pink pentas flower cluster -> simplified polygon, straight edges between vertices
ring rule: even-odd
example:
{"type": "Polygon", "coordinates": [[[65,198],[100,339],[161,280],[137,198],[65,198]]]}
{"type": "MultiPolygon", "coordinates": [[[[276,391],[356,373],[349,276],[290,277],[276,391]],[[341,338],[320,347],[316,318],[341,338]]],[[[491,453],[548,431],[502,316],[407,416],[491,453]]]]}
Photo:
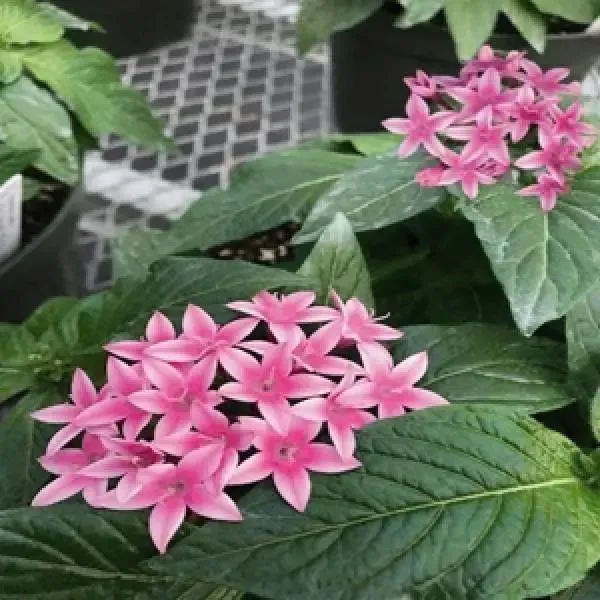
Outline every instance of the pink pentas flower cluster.
{"type": "Polygon", "coordinates": [[[62,426],[50,440],[40,464],[57,477],[38,492],[32,504],[44,507],[80,493],[92,507],[124,510],[150,508],[149,531],[158,551],[163,552],[189,512],[209,519],[238,521],[243,518],[227,488],[271,478],[281,497],[298,511],[304,511],[312,489],[308,472],[341,473],[361,466],[355,455],[355,431],[376,420],[446,403],[438,394],[415,386],[427,370],[427,354],[423,351],[396,364],[383,343],[401,338],[403,333],[382,323],[356,298],[344,302],[332,292],[333,307],[316,305],[312,291],[279,296],[263,291],[249,301],[231,302],[227,307],[243,315],[220,327],[202,308],[190,304],[184,314],[181,334],[159,311],[151,317],[143,340],[117,341],[107,345],[106,382],[98,391],[86,373],[77,368],[72,379],[70,402],[33,412],[33,419],[62,426]]]}
{"type": "Polygon", "coordinates": [[[436,187],[459,183],[468,198],[475,199],[480,186],[493,184],[513,169],[533,172],[537,181],[518,190],[520,196],[537,196],[544,212],[554,208],[558,196],[569,191],[568,177],[581,166],[580,152],[594,142],[595,128],[582,121],[584,107],[575,97],[580,93],[579,83],[565,83],[570,71],[565,68],[554,68],[544,72],[522,52],[513,51],[501,56],[485,45],[480,51],[476,59],[466,62],[458,77],[430,76],[422,71],[405,80],[412,92],[406,106],[407,118],[389,118],[382,125],[388,130],[405,136],[398,150],[400,157],[407,157],[421,147],[437,161],[437,165],[426,168],[417,174],[416,179],[423,187],[436,187]]]}

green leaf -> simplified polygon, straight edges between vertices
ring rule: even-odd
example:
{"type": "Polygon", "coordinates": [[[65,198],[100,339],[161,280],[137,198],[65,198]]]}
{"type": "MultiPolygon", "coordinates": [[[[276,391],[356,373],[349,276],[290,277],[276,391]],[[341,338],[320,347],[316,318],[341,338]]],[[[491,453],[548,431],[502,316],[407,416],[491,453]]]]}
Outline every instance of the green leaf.
{"type": "Polygon", "coordinates": [[[67,313],[73,309],[77,304],[77,299],[70,297],[55,297],[47,301],[35,310],[24,323],[24,328],[36,338],[40,337],[50,328],[58,323],[60,323],[67,313]]]}
{"type": "Polygon", "coordinates": [[[561,593],[554,597],[554,600],[598,600],[600,597],[600,569],[597,567],[588,574],[584,580],[572,588],[561,593]]]}
{"type": "Polygon", "coordinates": [[[572,382],[579,395],[580,403],[595,437],[600,441],[600,283],[596,283],[568,312],[566,318],[566,333],[568,353],[568,363],[572,382]]]}
{"type": "Polygon", "coordinates": [[[83,19],[63,9],[46,2],[38,2],[37,4],[42,13],[48,16],[48,18],[68,29],[73,29],[85,31],[94,30],[102,32],[104,31],[102,27],[96,23],[83,19]]]}
{"type": "Polygon", "coordinates": [[[51,87],[75,113],[86,129],[96,137],[110,133],[118,134],[134,143],[150,147],[164,148],[167,140],[162,133],[162,124],[153,117],[146,99],[138,91],[123,86],[115,63],[109,55],[97,48],[86,48],[79,50],[63,39],[55,44],[28,49],[23,58],[26,68],[38,79],[51,87]]]}
{"type": "Polygon", "coordinates": [[[302,0],[297,26],[298,48],[301,54],[308,52],[316,43],[324,41],[334,32],[350,28],[364,20],[383,5],[383,0],[302,0]]]}
{"type": "Polygon", "coordinates": [[[255,233],[267,230],[291,221],[302,222],[318,198],[341,178],[345,172],[360,164],[362,157],[325,151],[318,149],[302,148],[274,153],[263,158],[247,163],[237,170],[230,189],[210,191],[193,204],[179,221],[175,222],[165,237],[167,248],[175,246],[179,252],[197,248],[203,250],[234,240],[239,240],[255,233]]]}
{"type": "Polygon", "coordinates": [[[38,154],[38,150],[32,149],[14,149],[4,144],[0,144],[0,184],[5,182],[11,177],[16,174],[21,173],[29,166],[34,163],[38,154]]]}
{"type": "Polygon", "coordinates": [[[148,229],[132,229],[119,236],[113,243],[113,268],[116,279],[129,278],[144,279],[151,264],[160,258],[173,253],[177,250],[176,236],[168,235],[161,231],[148,229]]]}
{"type": "Polygon", "coordinates": [[[436,583],[444,585],[449,597],[511,600],[548,595],[580,580],[600,556],[599,522],[600,495],[581,481],[583,457],[570,441],[529,418],[503,409],[464,406],[427,409],[371,426],[360,432],[358,455],[364,464],[362,470],[338,476],[314,476],[311,499],[304,515],[289,508],[269,486],[255,491],[240,501],[246,519],[237,525],[208,523],[174,546],[168,555],[147,564],[156,573],[179,573],[234,586],[271,598],[312,598],[335,600],[389,598],[436,583]]]}
{"type": "Polygon", "coordinates": [[[590,0],[570,0],[567,2],[563,0],[530,0],[541,12],[560,17],[564,19],[579,23],[590,24],[596,17],[600,16],[600,7],[597,2],[590,0]]]}
{"type": "Polygon", "coordinates": [[[409,28],[421,23],[431,20],[444,6],[446,0],[400,0],[400,3],[405,7],[402,13],[395,22],[395,26],[403,28],[409,28]]]}
{"type": "Polygon", "coordinates": [[[137,513],[117,513],[95,510],[83,505],[71,504],[47,508],[28,508],[0,511],[0,572],[2,576],[1,598],[29,598],[40,597],[51,600],[77,599],[98,600],[129,598],[136,592],[147,591],[169,579],[140,574],[136,568],[139,562],[156,555],[149,536],[145,517],[137,513]]]}
{"type": "Polygon", "coordinates": [[[31,353],[35,351],[35,340],[31,334],[23,328],[16,325],[0,325],[0,403],[9,399],[13,396],[29,387],[33,380],[33,374],[28,366],[31,353]]]}
{"type": "Polygon", "coordinates": [[[460,60],[467,60],[472,58],[493,32],[498,17],[498,13],[502,6],[502,0],[446,0],[444,8],[447,23],[454,41],[457,55],[460,60]]]}
{"type": "Polygon", "coordinates": [[[539,53],[543,53],[545,47],[546,41],[547,19],[531,4],[522,0],[503,0],[502,11],[527,42],[539,53]]]}
{"type": "Polygon", "coordinates": [[[67,184],[75,184],[79,178],[79,163],[76,145],[68,113],[53,97],[49,92],[36,86],[29,78],[23,76],[10,85],[0,87],[0,138],[10,147],[16,150],[24,150],[39,149],[39,156],[34,164],[38,169],[67,184]]]}
{"type": "Polygon", "coordinates": [[[427,349],[429,361],[428,370],[419,384],[445,397],[452,403],[474,403],[499,406],[533,414],[565,406],[573,401],[566,385],[566,352],[563,344],[540,338],[525,339],[507,327],[481,324],[468,324],[453,326],[432,325],[404,327],[405,337],[393,345],[394,357],[398,360],[427,349]]]}
{"type": "Polygon", "coordinates": [[[294,239],[295,244],[315,240],[338,212],[344,213],[356,232],[382,228],[388,225],[408,219],[438,204],[447,196],[444,188],[423,188],[414,180],[416,172],[425,167],[425,160],[422,154],[416,154],[407,159],[399,159],[395,152],[385,155],[373,156],[361,161],[354,170],[349,172],[323,196],[317,202],[307,218],[302,229],[294,239]]]}
{"type": "Polygon", "coordinates": [[[53,386],[42,392],[32,392],[19,401],[9,414],[0,419],[0,500],[0,511],[7,509],[27,506],[40,488],[48,482],[50,476],[39,464],[37,459],[44,454],[46,445],[52,434],[56,433],[56,426],[37,423],[30,416],[31,412],[61,402],[61,396],[53,386]]]}
{"type": "Polygon", "coordinates": [[[154,585],[146,592],[141,592],[135,596],[135,600],[240,600],[245,597],[245,592],[228,587],[212,584],[208,584],[183,579],[175,582],[169,582],[163,586],[154,585]]]}
{"type": "Polygon", "coordinates": [[[370,308],[375,306],[369,273],[359,244],[348,220],[342,213],[338,213],[332,222],[324,231],[298,273],[318,283],[319,296],[322,301],[326,301],[331,290],[335,290],[343,299],[357,298],[370,308]]]}
{"type": "Polygon", "coordinates": [[[365,156],[371,156],[385,153],[399,146],[401,139],[397,134],[385,133],[365,133],[363,134],[339,134],[332,136],[331,140],[338,143],[349,142],[353,145],[357,152],[365,156]]]}
{"type": "Polygon", "coordinates": [[[64,32],[63,26],[55,20],[49,17],[45,10],[36,3],[24,0],[4,0],[0,5],[0,43],[5,45],[14,44],[28,44],[32,42],[41,43],[55,42],[61,38],[64,32]]]}
{"type": "Polygon", "coordinates": [[[543,324],[563,316],[590,288],[596,281],[600,264],[600,205],[595,201],[600,192],[600,169],[596,168],[584,172],[573,179],[571,193],[561,197],[555,208],[547,214],[542,211],[536,201],[516,196],[514,187],[507,184],[498,184],[484,188],[480,193],[476,202],[464,201],[461,208],[464,214],[475,226],[475,230],[491,263],[493,271],[505,290],[516,323],[523,334],[530,335],[543,324]]]}
{"type": "Polygon", "coordinates": [[[6,84],[10,84],[20,77],[23,65],[21,53],[8,49],[4,49],[0,48],[0,83],[6,84]]]}

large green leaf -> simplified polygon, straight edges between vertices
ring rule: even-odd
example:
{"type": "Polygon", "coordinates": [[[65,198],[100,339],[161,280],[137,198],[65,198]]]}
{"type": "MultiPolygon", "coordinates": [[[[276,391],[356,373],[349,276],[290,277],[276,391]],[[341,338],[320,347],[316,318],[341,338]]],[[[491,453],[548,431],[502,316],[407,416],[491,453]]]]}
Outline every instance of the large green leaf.
{"type": "Polygon", "coordinates": [[[513,25],[530,45],[539,53],[543,53],[545,46],[546,40],[547,20],[541,12],[528,2],[524,2],[521,0],[503,0],[502,11],[509,19],[513,25]]]}
{"type": "Polygon", "coordinates": [[[570,589],[563,592],[554,597],[554,600],[598,600],[600,597],[600,569],[596,568],[590,572],[584,580],[579,584],[570,589]]]}
{"type": "Polygon", "coordinates": [[[365,466],[359,471],[337,476],[313,476],[312,496],[305,514],[292,511],[268,486],[241,500],[245,521],[236,525],[211,523],[200,528],[178,544],[163,559],[147,563],[154,572],[187,575],[235,586],[275,599],[371,600],[389,598],[439,582],[452,598],[511,600],[548,595],[580,580],[600,556],[600,493],[587,487],[580,477],[589,477],[589,472],[581,473],[582,456],[571,442],[527,417],[497,408],[454,406],[419,411],[366,428],[359,435],[358,455],[365,466]]]}
{"type": "Polygon", "coordinates": [[[115,133],[137,144],[152,147],[164,147],[167,140],[162,133],[162,125],[153,117],[146,99],[137,91],[122,85],[115,63],[109,55],[97,48],[86,48],[79,50],[66,41],[62,40],[56,43],[29,49],[23,56],[25,66],[35,77],[52,88],[75,113],[85,128],[94,136],[111,133],[115,133]]]}
{"type": "Polygon", "coordinates": [[[70,297],[55,297],[48,300],[34,311],[27,319],[24,324],[24,328],[36,338],[40,337],[51,327],[62,321],[63,317],[77,305],[77,299],[70,297]]]}
{"type": "Polygon", "coordinates": [[[395,153],[370,157],[360,162],[355,169],[349,172],[324,195],[317,202],[307,218],[302,229],[295,238],[296,244],[314,240],[338,212],[343,212],[357,232],[379,228],[408,219],[436,205],[446,197],[444,188],[423,188],[414,180],[416,172],[424,168],[425,158],[419,153],[406,159],[399,159],[395,153]]]}
{"type": "Polygon", "coordinates": [[[530,0],[541,12],[560,17],[571,21],[588,24],[592,22],[596,17],[600,16],[600,5],[594,0],[569,0],[568,2],[563,0],[530,0]]]}
{"type": "Polygon", "coordinates": [[[156,585],[162,584],[169,577],[154,577],[137,573],[136,568],[139,562],[156,554],[147,531],[146,517],[136,513],[116,513],[94,510],[86,506],[70,504],[48,508],[27,508],[0,511],[0,572],[2,576],[1,599],[42,597],[51,600],[62,600],[82,598],[89,600],[114,600],[133,597],[134,593],[150,590],[156,585]]]}
{"type": "Polygon", "coordinates": [[[564,345],[549,340],[538,338],[525,339],[507,327],[479,324],[468,324],[453,326],[430,325],[405,327],[405,337],[394,344],[394,356],[399,359],[424,350],[428,350],[429,366],[426,374],[419,384],[446,397],[452,403],[475,403],[501,406],[528,413],[536,413],[561,407],[573,401],[566,384],[566,356],[564,345]]]}
{"type": "Polygon", "coordinates": [[[7,400],[16,394],[28,388],[32,383],[34,374],[31,369],[29,363],[35,350],[35,338],[23,328],[16,325],[0,325],[0,403],[7,400]]]}
{"type": "Polygon", "coordinates": [[[17,150],[39,149],[39,155],[35,163],[36,167],[53,177],[68,184],[75,184],[79,178],[79,163],[76,145],[68,113],[52,96],[49,92],[36,86],[29,78],[22,76],[10,85],[0,87],[0,137],[8,146],[17,150]]]}
{"type": "Polygon", "coordinates": [[[27,44],[32,42],[43,43],[58,41],[62,37],[64,30],[60,22],[48,15],[45,9],[36,2],[25,0],[4,0],[0,5],[0,44],[27,44]]]}
{"type": "Polygon", "coordinates": [[[535,201],[516,196],[514,187],[507,184],[499,184],[482,189],[476,202],[465,201],[462,205],[463,214],[475,224],[475,230],[491,263],[492,267],[508,298],[515,321],[522,332],[528,336],[546,322],[563,316],[577,300],[583,296],[597,280],[600,263],[600,204],[596,201],[600,193],[600,168],[594,168],[584,172],[572,180],[572,192],[560,198],[556,207],[548,213],[543,213],[535,201]]]}
{"type": "Polygon", "coordinates": [[[349,28],[364,20],[383,5],[383,0],[302,0],[297,29],[299,52],[305,53],[318,42],[325,41],[333,32],[349,28]]]}
{"type": "Polygon", "coordinates": [[[48,18],[60,24],[66,29],[75,29],[85,31],[92,30],[103,31],[102,27],[95,23],[88,21],[50,3],[46,2],[37,2],[38,9],[49,17],[48,18]]]}
{"type": "Polygon", "coordinates": [[[403,11],[396,21],[396,26],[404,28],[409,28],[421,23],[431,20],[444,6],[446,0],[399,0],[404,7],[403,11]]]}
{"type": "Polygon", "coordinates": [[[246,596],[244,592],[229,587],[182,579],[174,582],[168,582],[163,585],[153,585],[146,591],[136,594],[135,600],[240,600],[246,596]]]}
{"type": "Polygon", "coordinates": [[[22,57],[21,52],[6,48],[0,48],[0,83],[5,84],[9,84],[15,81],[22,74],[22,57]]]}
{"type": "Polygon", "coordinates": [[[577,302],[566,315],[566,333],[568,353],[568,362],[572,381],[579,394],[582,407],[587,416],[590,427],[596,438],[600,440],[600,393],[596,393],[600,388],[600,283],[597,284],[577,302]]]}
{"type": "Polygon", "coordinates": [[[446,20],[455,44],[457,56],[461,60],[467,60],[472,58],[493,32],[503,0],[446,0],[444,5],[446,20]]]}
{"type": "Polygon", "coordinates": [[[339,144],[351,143],[355,151],[365,156],[369,156],[383,154],[397,148],[400,144],[402,138],[396,134],[388,133],[363,133],[359,134],[337,134],[329,138],[330,143],[339,144]]]}
{"type": "Polygon", "coordinates": [[[318,284],[321,300],[325,302],[331,290],[335,290],[343,299],[355,297],[359,299],[370,308],[374,308],[374,301],[369,274],[366,263],[357,239],[348,220],[342,213],[338,213],[330,225],[326,228],[301,268],[299,273],[314,281],[318,284]]]}
{"type": "Polygon", "coordinates": [[[362,162],[360,156],[325,151],[320,149],[302,148],[275,153],[248,163],[236,171],[231,187],[227,190],[214,190],[202,196],[173,226],[166,236],[176,244],[179,251],[197,248],[202,250],[234,240],[239,240],[255,233],[276,227],[290,221],[303,221],[318,198],[341,178],[346,172],[362,162]]]}
{"type": "Polygon", "coordinates": [[[42,469],[37,460],[44,453],[48,440],[56,430],[56,426],[37,423],[31,418],[30,413],[41,408],[52,405],[64,400],[54,387],[49,387],[45,392],[32,392],[19,401],[9,414],[0,420],[0,510],[27,506],[37,492],[49,479],[49,474],[42,469]]]}
{"type": "Polygon", "coordinates": [[[0,144],[0,184],[5,182],[14,175],[22,172],[35,161],[38,155],[38,150],[34,149],[14,149],[4,144],[0,144]]]}

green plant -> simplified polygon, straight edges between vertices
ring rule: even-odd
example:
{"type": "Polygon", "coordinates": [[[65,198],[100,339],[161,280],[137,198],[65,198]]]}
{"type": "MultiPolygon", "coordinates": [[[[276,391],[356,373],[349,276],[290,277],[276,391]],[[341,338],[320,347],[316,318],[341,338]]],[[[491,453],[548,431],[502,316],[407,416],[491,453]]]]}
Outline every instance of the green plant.
{"type": "Polygon", "coordinates": [[[558,0],[320,0],[302,0],[298,24],[298,41],[300,50],[305,53],[316,43],[325,40],[331,33],[353,27],[387,4],[391,12],[390,19],[394,18],[393,13],[398,14],[395,21],[396,27],[409,28],[443,16],[455,43],[457,56],[462,60],[470,59],[492,34],[500,17],[506,18],[525,40],[539,52],[543,52],[548,29],[560,29],[561,22],[568,28],[589,25],[600,16],[600,7],[595,0],[577,0],[573,2],[558,0]]]}
{"type": "Polygon", "coordinates": [[[152,115],[145,99],[137,92],[122,85],[117,67],[109,55],[97,48],[78,49],[63,37],[69,29],[87,30],[98,26],[78,18],[48,3],[34,0],[1,0],[0,5],[0,151],[3,157],[2,180],[29,167],[69,186],[79,182],[82,154],[87,148],[94,147],[102,134],[115,133],[134,143],[162,149],[169,143],[162,133],[162,126],[152,115]]]}

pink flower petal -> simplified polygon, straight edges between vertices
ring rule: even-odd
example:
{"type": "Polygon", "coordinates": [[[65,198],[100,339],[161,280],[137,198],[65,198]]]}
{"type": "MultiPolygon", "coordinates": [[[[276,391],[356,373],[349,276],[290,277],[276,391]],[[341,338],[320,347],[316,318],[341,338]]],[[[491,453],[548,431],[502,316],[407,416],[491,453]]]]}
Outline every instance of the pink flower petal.
{"type": "Polygon", "coordinates": [[[146,329],[146,337],[148,341],[154,344],[155,343],[173,339],[176,337],[176,332],[170,320],[163,314],[157,311],[153,314],[148,323],[146,329]]]}
{"type": "Polygon", "coordinates": [[[96,402],[97,398],[97,393],[94,385],[88,376],[83,370],[78,368],[74,373],[71,386],[71,398],[76,405],[83,408],[90,406],[96,402]]]}
{"type": "Polygon", "coordinates": [[[391,379],[395,386],[401,387],[414,385],[423,377],[427,370],[428,364],[428,357],[427,352],[421,352],[410,356],[395,366],[392,371],[392,375],[391,379]]]}
{"type": "Polygon", "coordinates": [[[262,452],[248,458],[239,465],[230,478],[228,483],[231,485],[243,485],[260,481],[271,475],[272,469],[267,463],[262,452]]]}
{"type": "Polygon", "coordinates": [[[117,393],[126,396],[143,388],[144,382],[142,378],[138,375],[134,369],[119,359],[109,356],[107,360],[107,378],[111,388],[117,393]]]}
{"type": "Polygon", "coordinates": [[[221,363],[223,367],[232,377],[238,381],[244,381],[249,373],[257,370],[260,366],[257,360],[248,353],[233,347],[227,354],[223,354],[220,358],[221,363]]]}
{"type": "Polygon", "coordinates": [[[217,335],[217,339],[221,340],[230,345],[237,344],[251,334],[258,324],[259,320],[255,318],[242,318],[233,321],[223,326],[219,331],[217,335]]]}
{"type": "Polygon", "coordinates": [[[187,507],[182,497],[172,496],[160,502],[152,509],[149,520],[149,528],[152,539],[156,547],[162,555],[164,554],[170,541],[184,521],[187,507]]]}
{"type": "Polygon", "coordinates": [[[320,376],[311,374],[298,374],[289,376],[286,391],[287,398],[306,398],[329,392],[334,387],[334,383],[330,380],[320,376]]]}
{"type": "Polygon", "coordinates": [[[376,380],[381,377],[387,375],[393,367],[393,357],[385,347],[376,342],[362,342],[358,344],[358,349],[366,372],[369,378],[376,380]]]}
{"type": "Polygon", "coordinates": [[[259,401],[257,405],[260,413],[271,427],[280,434],[285,435],[288,431],[291,424],[292,414],[289,406],[285,400],[274,404],[259,401]]]}
{"type": "Polygon", "coordinates": [[[269,322],[269,329],[276,340],[281,343],[285,343],[296,339],[302,330],[296,323],[283,323],[269,322]]]}
{"type": "Polygon", "coordinates": [[[409,388],[401,393],[401,402],[404,406],[413,410],[419,410],[431,407],[449,404],[447,400],[441,396],[429,390],[418,388],[409,388]]]}
{"type": "Polygon", "coordinates": [[[307,469],[314,471],[325,473],[339,473],[354,469],[362,464],[354,458],[345,459],[341,458],[335,448],[326,444],[318,443],[312,443],[305,451],[305,465],[307,469]]]}
{"type": "Polygon", "coordinates": [[[299,403],[292,407],[292,412],[297,416],[306,420],[322,422],[327,421],[327,409],[328,403],[327,399],[320,397],[312,398],[299,403]]]}
{"type": "Polygon", "coordinates": [[[124,341],[113,342],[105,345],[104,348],[109,353],[119,356],[128,360],[139,361],[144,357],[145,351],[148,347],[149,343],[145,341],[132,341],[128,340],[124,341]]]}
{"type": "Polygon", "coordinates": [[[298,468],[287,471],[274,471],[273,476],[275,486],[284,500],[299,512],[304,512],[306,508],[310,495],[311,487],[310,479],[307,471],[302,468],[298,468]]]}
{"type": "Polygon", "coordinates": [[[419,95],[412,94],[409,98],[406,107],[406,113],[409,119],[413,119],[418,121],[429,117],[429,109],[427,104],[419,95]]]}
{"type": "Polygon", "coordinates": [[[218,328],[211,316],[201,308],[195,305],[189,304],[185,312],[183,318],[183,331],[186,336],[208,339],[212,339],[217,333],[218,328]]]}
{"type": "Polygon", "coordinates": [[[183,457],[177,466],[177,475],[183,477],[191,484],[199,483],[208,479],[216,472],[220,465],[222,458],[222,453],[215,452],[214,445],[208,445],[192,451],[183,457]]]}
{"type": "Polygon", "coordinates": [[[335,448],[342,459],[351,459],[354,453],[356,447],[356,443],[354,431],[349,427],[340,426],[333,422],[328,423],[328,429],[330,436],[335,448]]]}
{"type": "Polygon", "coordinates": [[[105,479],[119,477],[132,468],[132,462],[123,456],[110,456],[99,460],[87,466],[80,471],[79,473],[88,477],[105,479]]]}
{"type": "Polygon", "coordinates": [[[189,412],[177,411],[169,412],[159,419],[155,429],[155,435],[156,439],[160,439],[189,431],[192,426],[191,416],[189,412]]]}
{"type": "Polygon", "coordinates": [[[378,409],[378,415],[379,419],[385,419],[399,417],[404,415],[406,412],[403,403],[396,398],[382,400],[379,404],[378,409]]]}
{"type": "Polygon", "coordinates": [[[142,487],[142,485],[137,476],[137,474],[134,470],[133,472],[127,473],[121,478],[114,490],[116,498],[119,502],[124,503],[128,501],[140,491],[142,487]]]}
{"type": "Polygon", "coordinates": [[[294,311],[299,311],[307,308],[315,302],[316,298],[316,294],[312,291],[299,291],[286,295],[282,297],[282,304],[287,308],[294,311]]]}
{"type": "Polygon", "coordinates": [[[153,416],[151,412],[147,412],[140,409],[129,415],[122,424],[123,435],[125,439],[134,440],[139,436],[142,431],[150,422],[153,416]]]}
{"type": "Polygon", "coordinates": [[[88,481],[82,490],[82,496],[87,504],[94,508],[102,508],[104,498],[107,492],[107,481],[100,479],[88,479],[88,481]]]}
{"type": "Polygon", "coordinates": [[[243,520],[243,516],[231,498],[223,492],[213,494],[206,490],[200,488],[189,493],[187,499],[190,509],[199,515],[210,519],[236,522],[243,520]]]}
{"type": "Polygon", "coordinates": [[[262,310],[257,307],[254,303],[245,301],[237,301],[229,303],[225,305],[232,310],[253,316],[259,319],[263,319],[263,314],[262,310]]]}
{"type": "Polygon", "coordinates": [[[87,456],[81,449],[67,448],[58,451],[52,454],[44,455],[37,460],[45,470],[56,475],[61,475],[76,472],[88,464],[88,460],[87,456]]]}
{"type": "Polygon", "coordinates": [[[216,375],[217,365],[216,356],[210,355],[201,360],[193,366],[188,375],[188,388],[189,392],[200,395],[210,388],[216,375]]]}
{"type": "Polygon", "coordinates": [[[47,454],[53,454],[62,448],[82,432],[82,428],[74,425],[67,425],[62,428],[50,439],[46,450],[47,454]]]}
{"type": "Polygon", "coordinates": [[[60,502],[80,492],[90,479],[73,473],[64,475],[53,481],[41,489],[37,494],[32,501],[32,506],[46,506],[60,502]]]}
{"type": "Polygon", "coordinates": [[[185,338],[179,338],[177,339],[160,342],[151,346],[147,351],[147,355],[160,360],[175,363],[197,360],[201,356],[205,345],[196,340],[185,338]]]}
{"type": "Polygon", "coordinates": [[[381,124],[383,128],[392,133],[399,134],[405,134],[409,132],[411,128],[409,120],[404,118],[389,118],[384,120],[381,124]]]}
{"type": "Polygon", "coordinates": [[[167,412],[171,409],[171,403],[165,398],[165,394],[158,390],[144,390],[131,394],[128,398],[129,402],[142,410],[157,414],[163,414],[167,412]]]}
{"type": "Polygon", "coordinates": [[[142,363],[144,371],[150,382],[168,396],[174,398],[178,397],[184,393],[185,389],[185,381],[181,373],[174,367],[164,362],[150,358],[146,358],[142,363]]]}
{"type": "Polygon", "coordinates": [[[41,422],[53,424],[60,424],[69,423],[74,420],[81,411],[80,407],[65,403],[38,410],[31,413],[31,417],[36,420],[41,422]]]}
{"type": "Polygon", "coordinates": [[[128,414],[130,405],[126,399],[122,398],[113,398],[98,403],[82,411],[75,420],[74,424],[84,428],[105,425],[121,420],[128,414]]]}
{"type": "Polygon", "coordinates": [[[242,384],[234,382],[223,384],[219,389],[219,394],[224,397],[244,402],[253,403],[257,401],[259,397],[258,393],[248,389],[242,384]]]}

